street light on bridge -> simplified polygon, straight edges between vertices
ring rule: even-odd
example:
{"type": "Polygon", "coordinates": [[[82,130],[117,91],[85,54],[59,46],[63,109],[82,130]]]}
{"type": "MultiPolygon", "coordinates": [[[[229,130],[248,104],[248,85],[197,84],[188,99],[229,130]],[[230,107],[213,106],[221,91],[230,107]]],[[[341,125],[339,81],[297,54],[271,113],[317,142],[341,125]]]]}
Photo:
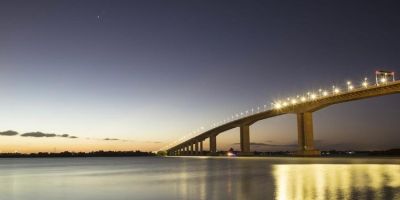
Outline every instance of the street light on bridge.
{"type": "Polygon", "coordinates": [[[331,87],[333,88],[333,93],[336,94],[340,93],[340,89],[335,86],[331,87]]]}
{"type": "Polygon", "coordinates": [[[349,91],[353,90],[354,88],[354,87],[351,82],[352,81],[347,81],[347,87],[349,91]]]}
{"type": "Polygon", "coordinates": [[[367,88],[369,84],[368,83],[368,79],[366,78],[365,77],[363,83],[362,81],[362,86],[365,88],[367,88]]]}
{"type": "Polygon", "coordinates": [[[311,92],[310,97],[313,101],[314,100],[317,98],[316,94],[312,93],[311,92]]]}

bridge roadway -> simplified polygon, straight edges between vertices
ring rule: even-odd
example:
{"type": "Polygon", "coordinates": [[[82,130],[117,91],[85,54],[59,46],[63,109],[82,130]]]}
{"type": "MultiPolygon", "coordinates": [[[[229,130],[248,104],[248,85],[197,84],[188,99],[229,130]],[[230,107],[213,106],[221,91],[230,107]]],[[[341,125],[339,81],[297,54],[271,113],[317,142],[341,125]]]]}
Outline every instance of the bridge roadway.
{"type": "Polygon", "coordinates": [[[314,112],[331,105],[380,96],[400,93],[400,80],[382,85],[373,85],[363,88],[356,89],[349,91],[323,97],[319,97],[314,100],[309,100],[305,102],[289,105],[279,109],[273,109],[261,112],[235,120],[209,130],[203,133],[181,143],[167,150],[167,154],[172,156],[195,155],[203,155],[203,141],[209,138],[209,155],[216,155],[217,150],[216,147],[216,136],[225,131],[235,128],[240,127],[240,145],[241,155],[251,155],[250,146],[250,125],[254,124],[257,121],[282,115],[287,114],[297,114],[298,134],[298,142],[299,148],[296,155],[303,156],[316,156],[320,155],[320,151],[314,148],[313,131],[313,112],[314,112]]]}

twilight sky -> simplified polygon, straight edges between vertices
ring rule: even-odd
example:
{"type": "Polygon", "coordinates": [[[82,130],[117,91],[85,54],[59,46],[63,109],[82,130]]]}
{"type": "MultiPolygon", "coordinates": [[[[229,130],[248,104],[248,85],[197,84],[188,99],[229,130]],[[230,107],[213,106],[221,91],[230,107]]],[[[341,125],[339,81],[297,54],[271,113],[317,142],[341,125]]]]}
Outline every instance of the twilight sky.
{"type": "MultiPolygon", "coordinates": [[[[395,1],[177,1],[170,0],[114,1],[52,1],[34,1],[2,0],[0,4],[0,117],[0,131],[14,130],[20,134],[13,136],[0,136],[0,152],[14,151],[27,152],[63,150],[77,151],[104,150],[156,150],[202,126],[207,128],[213,123],[239,112],[272,102],[277,99],[320,88],[329,88],[334,84],[341,84],[348,80],[357,83],[367,76],[372,80],[375,69],[386,69],[400,72],[400,23],[399,4],[395,1]],[[53,133],[59,136],[37,137],[24,137],[20,135],[29,132],[53,133]],[[60,137],[64,133],[78,138],[60,137]]],[[[332,106],[314,113],[315,137],[318,147],[322,149],[385,149],[399,147],[400,133],[399,117],[400,111],[400,94],[332,106]]],[[[297,139],[296,119],[293,114],[258,122],[251,127],[251,141],[260,145],[253,145],[251,149],[266,150],[292,149],[297,139]]],[[[234,129],[218,136],[218,149],[225,149],[230,147],[239,148],[239,129],[234,129]]]]}

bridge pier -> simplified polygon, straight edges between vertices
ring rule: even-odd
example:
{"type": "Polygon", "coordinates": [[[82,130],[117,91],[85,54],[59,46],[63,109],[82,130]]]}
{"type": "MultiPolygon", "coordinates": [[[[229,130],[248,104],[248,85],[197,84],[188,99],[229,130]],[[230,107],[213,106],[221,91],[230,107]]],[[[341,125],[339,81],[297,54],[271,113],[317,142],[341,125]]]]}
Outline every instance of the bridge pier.
{"type": "Polygon", "coordinates": [[[189,147],[190,151],[189,149],[189,154],[190,156],[193,155],[193,150],[194,152],[193,145],[194,144],[190,144],[189,147]]]}
{"type": "Polygon", "coordinates": [[[240,150],[241,150],[240,154],[241,156],[245,156],[252,155],[252,153],[250,151],[250,126],[248,125],[241,125],[240,128],[240,150]]]}
{"type": "Polygon", "coordinates": [[[318,156],[320,155],[320,151],[315,149],[314,147],[313,130],[313,123],[312,112],[306,112],[302,113],[298,113],[297,115],[298,131],[298,138],[299,150],[296,154],[300,156],[318,156]]]}
{"type": "Polygon", "coordinates": [[[209,140],[210,150],[210,155],[216,155],[217,151],[216,148],[217,143],[216,145],[216,135],[211,135],[209,138],[210,142],[209,140]]]}
{"type": "Polygon", "coordinates": [[[198,141],[196,141],[194,145],[195,145],[195,153],[193,154],[198,155],[199,155],[199,148],[198,141]]]}
{"type": "Polygon", "coordinates": [[[199,143],[200,151],[200,155],[203,155],[203,141],[200,141],[199,143]]]}
{"type": "Polygon", "coordinates": [[[187,156],[188,154],[188,146],[185,146],[184,149],[184,155],[187,156]]]}

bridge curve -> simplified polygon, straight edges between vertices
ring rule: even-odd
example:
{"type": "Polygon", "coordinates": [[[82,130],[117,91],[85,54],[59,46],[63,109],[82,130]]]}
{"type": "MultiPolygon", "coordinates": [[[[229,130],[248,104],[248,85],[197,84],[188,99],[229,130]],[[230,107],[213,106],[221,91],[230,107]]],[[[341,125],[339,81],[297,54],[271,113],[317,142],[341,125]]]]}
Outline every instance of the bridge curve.
{"type": "Polygon", "coordinates": [[[299,148],[298,155],[319,155],[319,150],[314,149],[313,140],[313,130],[312,113],[319,110],[335,104],[375,97],[393,94],[400,93],[400,81],[395,81],[384,84],[370,86],[349,91],[327,96],[325,97],[321,96],[312,100],[304,102],[294,103],[281,108],[277,108],[264,111],[229,122],[214,128],[183,142],[167,150],[168,155],[203,155],[203,141],[210,138],[210,154],[212,155],[216,153],[216,136],[225,131],[235,128],[240,128],[240,133],[241,155],[250,155],[250,143],[249,126],[258,121],[286,114],[297,114],[298,130],[298,138],[299,148]]]}

